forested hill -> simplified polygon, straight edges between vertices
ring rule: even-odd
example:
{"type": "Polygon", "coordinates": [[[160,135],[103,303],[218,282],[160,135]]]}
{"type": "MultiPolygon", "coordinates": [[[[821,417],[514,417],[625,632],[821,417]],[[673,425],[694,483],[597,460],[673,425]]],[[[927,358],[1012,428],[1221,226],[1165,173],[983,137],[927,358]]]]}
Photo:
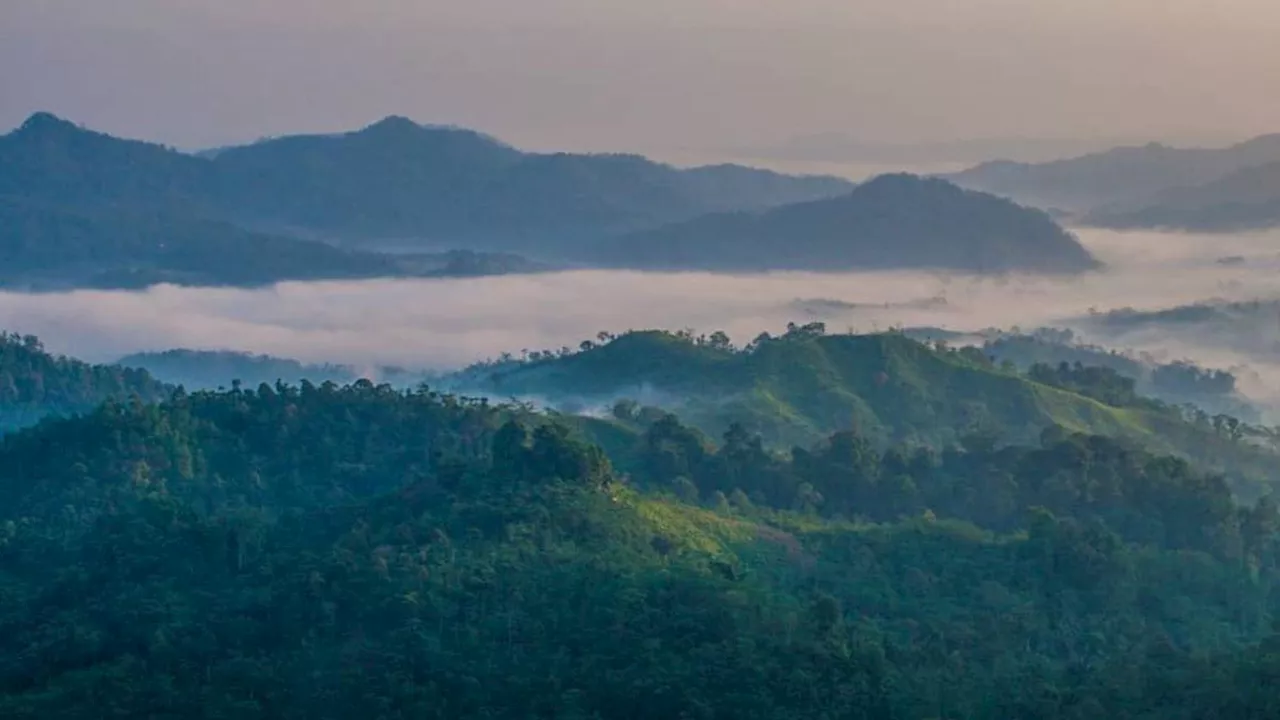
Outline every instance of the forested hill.
{"type": "Polygon", "coordinates": [[[715,437],[737,422],[775,445],[808,444],[832,432],[853,427],[879,443],[907,443],[939,447],[976,433],[1006,441],[1030,442],[1048,427],[1126,438],[1164,452],[1179,453],[1252,482],[1276,480],[1274,450],[1254,443],[1205,415],[1191,415],[1136,394],[1135,381],[1107,368],[1044,367],[1034,376],[996,365],[980,348],[937,349],[895,333],[875,335],[827,335],[819,322],[773,337],[764,335],[744,348],[734,348],[723,334],[701,337],[658,331],[627,333],[568,355],[540,354],[530,360],[481,365],[450,378],[451,388],[502,398],[525,398],[576,411],[605,408],[622,399],[668,409],[715,437]]]}
{"type": "Polygon", "coordinates": [[[841,434],[786,457],[766,454],[757,440],[735,429],[718,450],[701,449],[672,417],[651,425],[636,444],[637,471],[624,482],[603,452],[553,422],[515,410],[360,383],[177,395],[164,405],[112,404],[81,418],[53,422],[0,439],[0,718],[127,717],[343,720],[374,717],[699,718],[1014,718],[1189,720],[1207,717],[1267,718],[1275,697],[1257,691],[1272,670],[1264,642],[1277,608],[1276,506],[1238,507],[1220,481],[1182,463],[1084,436],[1047,438],[1042,447],[954,450],[945,455],[875,453],[857,435],[841,434]]]}
{"type": "Polygon", "coordinates": [[[1077,273],[1101,267],[1095,258],[1046,214],[988,194],[964,190],[945,181],[902,174],[880,176],[839,197],[789,205],[758,214],[730,213],[705,216],[683,223],[629,235],[599,247],[599,262],[626,267],[750,271],[785,269],[820,270],[935,268],[983,273],[1016,272],[1077,273]]]}
{"type": "Polygon", "coordinates": [[[133,396],[146,401],[154,401],[168,396],[169,389],[145,371],[116,366],[92,365],[77,360],[49,355],[36,337],[0,333],[0,432],[30,425],[49,415],[66,415],[86,412],[94,409],[108,399],[127,400],[133,396]]]}

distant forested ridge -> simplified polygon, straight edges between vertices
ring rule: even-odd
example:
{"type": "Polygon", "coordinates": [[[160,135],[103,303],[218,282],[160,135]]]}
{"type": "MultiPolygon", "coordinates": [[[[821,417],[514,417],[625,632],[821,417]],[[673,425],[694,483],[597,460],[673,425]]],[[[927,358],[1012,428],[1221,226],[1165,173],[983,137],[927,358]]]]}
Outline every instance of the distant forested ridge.
{"type": "Polygon", "coordinates": [[[135,353],[123,357],[116,363],[122,366],[142,368],[166,382],[193,390],[228,388],[235,382],[248,387],[256,387],[262,383],[273,384],[279,381],[296,385],[305,380],[317,384],[328,382],[347,384],[360,378],[353,368],[337,365],[317,365],[305,364],[295,360],[235,351],[203,351],[175,349],[166,351],[135,353]]]}
{"type": "Polygon", "coordinates": [[[50,422],[0,441],[0,718],[177,717],[350,720],[373,717],[700,718],[1115,718],[1132,719],[1270,718],[1280,557],[1275,502],[1238,505],[1221,480],[1173,460],[1086,435],[1048,435],[1032,446],[998,449],[975,443],[937,455],[874,450],[856,431],[837,434],[809,449],[776,455],[738,426],[713,445],[672,417],[660,416],[615,457],[633,469],[629,480],[581,431],[528,411],[360,382],[347,387],[308,384],[173,395],[165,404],[111,403],[84,417],[50,422]]]}
{"type": "Polygon", "coordinates": [[[1247,168],[1280,162],[1280,134],[1263,136],[1225,148],[1176,148],[1156,143],[1140,146],[1122,147],[1078,157],[1042,163],[990,162],[945,177],[961,186],[993,193],[1033,206],[1059,209],[1079,214],[1113,205],[1140,205],[1175,189],[1212,184],[1238,172],[1244,177],[1253,172],[1247,168]]]}
{"type": "Polygon", "coordinates": [[[0,433],[34,424],[45,417],[77,414],[91,411],[109,399],[124,401],[134,397],[148,402],[167,397],[169,389],[143,370],[107,365],[92,365],[77,360],[50,355],[36,337],[0,333],[0,433]]]}
{"type": "Polygon", "coordinates": [[[0,196],[0,285],[18,289],[60,289],[68,287],[139,288],[157,284],[255,286],[283,280],[354,279],[405,274],[392,256],[341,249],[321,242],[251,232],[222,221],[173,214],[165,210],[122,209],[113,207],[66,208],[0,196]]]}
{"type": "Polygon", "coordinates": [[[561,258],[582,242],[607,234],[689,218],[710,211],[760,208],[838,194],[852,185],[832,178],[797,178],[730,165],[682,171],[638,157],[524,153],[475,132],[419,125],[394,117],[349,134],[280,138],[203,155],[187,155],[159,145],[117,138],[81,128],[47,113],[38,113],[0,140],[0,282],[11,285],[93,285],[130,287],[160,282],[199,284],[255,284],[273,280],[386,276],[465,276],[538,269],[511,251],[561,258]],[[411,255],[377,252],[390,245],[411,255]]]}
{"type": "Polygon", "coordinates": [[[308,364],[291,359],[237,351],[219,351],[175,349],[161,352],[147,352],[130,354],[116,361],[121,366],[142,368],[167,383],[183,386],[189,390],[209,390],[231,387],[234,382],[250,388],[264,384],[273,385],[279,382],[295,385],[305,381],[315,384],[330,382],[348,384],[368,376],[398,386],[416,385],[428,379],[428,374],[395,367],[358,368],[350,365],[308,364]]]}
{"type": "Polygon", "coordinates": [[[1266,229],[1280,225],[1280,160],[1241,169],[1207,183],[1169,189],[1151,197],[1127,203],[1114,203],[1100,207],[1083,219],[1089,224],[1120,229],[1149,228],[1205,232],[1236,232],[1266,229]]]}
{"type": "Polygon", "coordinates": [[[1280,311],[1280,301],[1269,299],[1230,301],[1218,299],[1156,310],[1140,310],[1132,308],[1121,308],[1080,318],[1075,321],[1094,335],[1112,342],[1123,343],[1154,335],[1231,349],[1264,361],[1273,360],[1280,337],[1275,318],[1280,311]]]}
{"type": "Polygon", "coordinates": [[[1255,423],[1262,415],[1239,391],[1236,374],[1226,370],[1204,368],[1188,361],[1158,362],[1148,357],[1136,356],[1078,342],[1071,330],[1042,329],[1031,333],[1001,333],[983,343],[983,351],[998,363],[1008,362],[1025,371],[1035,370],[1042,377],[1054,374],[1066,376],[1073,373],[1090,372],[1097,374],[1109,371],[1112,377],[1108,382],[1114,386],[1125,386],[1119,393],[1126,397],[1142,395],[1173,405],[1192,405],[1210,414],[1226,414],[1255,423]]]}
{"type": "Polygon", "coordinates": [[[742,270],[920,267],[982,272],[1081,272],[1098,263],[1046,214],[934,180],[889,175],[860,185],[826,177],[797,177],[730,165],[680,169],[633,155],[527,154],[474,131],[424,126],[393,116],[357,131],[333,135],[289,136],[197,155],[90,131],[41,112],[0,140],[0,283],[21,287],[135,287],[158,283],[251,285],[287,279],[466,276],[531,271],[569,265],[742,270]]]}
{"type": "Polygon", "coordinates": [[[684,223],[630,235],[600,248],[600,261],[627,267],[753,271],[777,269],[833,270],[915,268],[937,268],[975,272],[1011,272],[1078,273],[1101,266],[1073,237],[1042,212],[1028,209],[993,196],[961,189],[947,182],[908,175],[885,175],[866,182],[844,196],[785,206],[758,214],[742,213],[710,215],[684,223]]]}

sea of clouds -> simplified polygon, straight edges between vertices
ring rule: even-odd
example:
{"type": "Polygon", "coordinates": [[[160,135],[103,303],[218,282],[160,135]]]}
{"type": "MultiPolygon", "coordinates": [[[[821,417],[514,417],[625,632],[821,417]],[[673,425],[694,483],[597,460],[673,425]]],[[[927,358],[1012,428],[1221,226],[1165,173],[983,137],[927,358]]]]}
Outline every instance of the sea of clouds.
{"type": "MultiPolygon", "coordinates": [[[[740,343],[764,331],[778,332],[789,322],[825,321],[831,331],[871,332],[897,326],[934,326],[964,331],[992,328],[1062,326],[1080,329],[1086,339],[1167,359],[1189,359],[1219,369],[1246,366],[1252,395],[1280,396],[1280,360],[1188,331],[1151,328],[1121,336],[1104,336],[1086,322],[1089,313],[1126,307],[1153,310],[1213,299],[1240,300],[1280,298],[1280,232],[1230,235],[1208,235],[1082,230],[1080,240],[1108,265],[1103,271],[1073,278],[981,277],[932,272],[718,274],[625,272],[592,270],[470,279],[284,283],[263,289],[155,287],[144,291],[79,291],[49,294],[0,293],[0,329],[39,335],[50,350],[104,363],[131,352],[177,348],[242,350],[320,362],[450,369],[507,352],[575,346],[599,332],[646,328],[724,330],[740,343]]],[[[1280,334],[1280,318],[1271,326],[1264,323],[1250,332],[1280,334]]]]}

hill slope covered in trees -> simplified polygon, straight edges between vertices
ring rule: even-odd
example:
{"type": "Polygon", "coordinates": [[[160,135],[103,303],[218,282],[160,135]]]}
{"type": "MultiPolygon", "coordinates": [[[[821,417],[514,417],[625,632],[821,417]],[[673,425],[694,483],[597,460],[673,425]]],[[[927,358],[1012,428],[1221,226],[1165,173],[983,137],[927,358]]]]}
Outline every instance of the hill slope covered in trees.
{"type": "Polygon", "coordinates": [[[524,398],[573,411],[607,408],[623,399],[670,410],[715,438],[736,422],[775,445],[809,444],[837,430],[853,428],[880,444],[905,443],[939,447],[975,434],[1006,442],[1032,442],[1048,427],[1125,438],[1158,450],[1190,456],[1247,484],[1276,481],[1274,449],[1253,444],[1202,414],[1188,417],[1182,410],[1137,395],[1134,381],[1108,369],[1046,367],[1034,377],[996,366],[980,348],[937,349],[895,333],[876,335],[825,335],[820,325],[794,326],[782,337],[763,336],[744,349],[734,349],[723,335],[700,338],[658,331],[629,333],[574,354],[476,366],[447,380],[451,388],[498,398],[524,398]]]}
{"type": "MultiPolygon", "coordinates": [[[[1260,718],[1269,700],[1247,686],[1266,668],[1255,663],[1276,611],[1276,507],[1236,507],[1223,484],[1172,460],[1123,450],[1102,439],[1061,438],[1036,449],[974,451],[909,462],[922,497],[954,497],[935,513],[891,506],[901,495],[899,457],[870,457],[856,438],[838,436],[788,462],[804,501],[793,510],[770,507],[782,457],[761,457],[759,443],[734,436],[692,468],[693,480],[673,476],[680,425],[664,420],[645,433],[642,471],[625,483],[604,454],[555,423],[520,411],[361,384],[178,395],[162,406],[112,404],[84,418],[51,422],[0,441],[0,713],[15,720],[56,717],[359,718],[369,717],[884,718],[1198,718],[1220,706],[1260,718]],[[1017,471],[1003,481],[1010,503],[996,519],[943,489],[968,477],[997,481],[993,466],[1017,471]],[[1167,686],[1216,654],[1243,672],[1200,674],[1196,693],[1167,693],[1167,686]],[[677,498],[691,481],[706,484],[707,506],[677,498]],[[878,526],[837,517],[849,513],[896,518],[878,526]],[[815,508],[814,482],[843,510],[815,508]]],[[[1003,496],[972,486],[968,494],[994,509],[1003,496]]]]}
{"type": "Polygon", "coordinates": [[[78,414],[93,410],[109,399],[124,401],[133,397],[152,402],[168,396],[169,389],[145,371],[116,366],[93,365],[69,358],[54,356],[46,352],[36,337],[0,333],[0,433],[33,424],[47,416],[78,414]]]}

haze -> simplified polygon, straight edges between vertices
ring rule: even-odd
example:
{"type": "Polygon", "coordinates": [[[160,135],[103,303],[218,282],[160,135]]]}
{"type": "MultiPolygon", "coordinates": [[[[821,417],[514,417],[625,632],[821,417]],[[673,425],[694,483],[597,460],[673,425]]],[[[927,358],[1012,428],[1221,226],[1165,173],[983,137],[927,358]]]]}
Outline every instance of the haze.
{"type": "Polygon", "coordinates": [[[652,0],[642,3],[613,0],[466,0],[383,0],[372,5],[323,0],[225,0],[219,3],[166,0],[10,0],[0,5],[0,126],[14,126],[35,109],[47,109],[108,132],[194,148],[251,140],[264,135],[352,128],[393,112],[423,121],[467,125],[534,149],[634,150],[674,159],[705,159],[729,149],[773,147],[810,134],[838,133],[870,143],[922,143],[984,138],[1136,139],[1216,142],[1272,131],[1280,107],[1273,80],[1280,75],[1280,7],[1269,0],[1079,0],[1066,4],[1008,0],[790,0],[652,0]]]}
{"type": "MultiPolygon", "coordinates": [[[[1156,309],[1214,298],[1237,300],[1280,298],[1280,232],[1215,237],[1086,231],[1081,241],[1109,264],[1107,270],[1067,280],[1020,277],[997,279],[921,272],[735,275],[590,271],[451,280],[384,280],[361,282],[286,283],[262,290],[156,287],[143,292],[78,291],[60,294],[0,293],[0,328],[39,335],[52,351],[107,363],[133,351],[175,348],[228,349],[363,366],[393,364],[418,369],[450,369],[507,352],[574,346],[601,330],[689,327],[705,333],[722,328],[743,344],[762,331],[780,331],[788,321],[824,320],[832,330],[870,332],[896,326],[937,326],[960,331],[1049,325],[1074,326],[1086,313],[1124,307],[1156,309]],[[860,305],[816,318],[805,313],[796,300],[824,299],[860,305]],[[1244,264],[1224,267],[1215,261],[1227,252],[1248,259],[1244,264]],[[918,302],[943,297],[946,303],[918,302]]],[[[1257,401],[1280,402],[1280,361],[1189,335],[1158,334],[1126,338],[1120,347],[1149,352],[1161,360],[1191,359],[1210,367],[1240,369],[1245,388],[1257,401]]],[[[1280,342],[1280,326],[1257,329],[1280,342]]]]}

